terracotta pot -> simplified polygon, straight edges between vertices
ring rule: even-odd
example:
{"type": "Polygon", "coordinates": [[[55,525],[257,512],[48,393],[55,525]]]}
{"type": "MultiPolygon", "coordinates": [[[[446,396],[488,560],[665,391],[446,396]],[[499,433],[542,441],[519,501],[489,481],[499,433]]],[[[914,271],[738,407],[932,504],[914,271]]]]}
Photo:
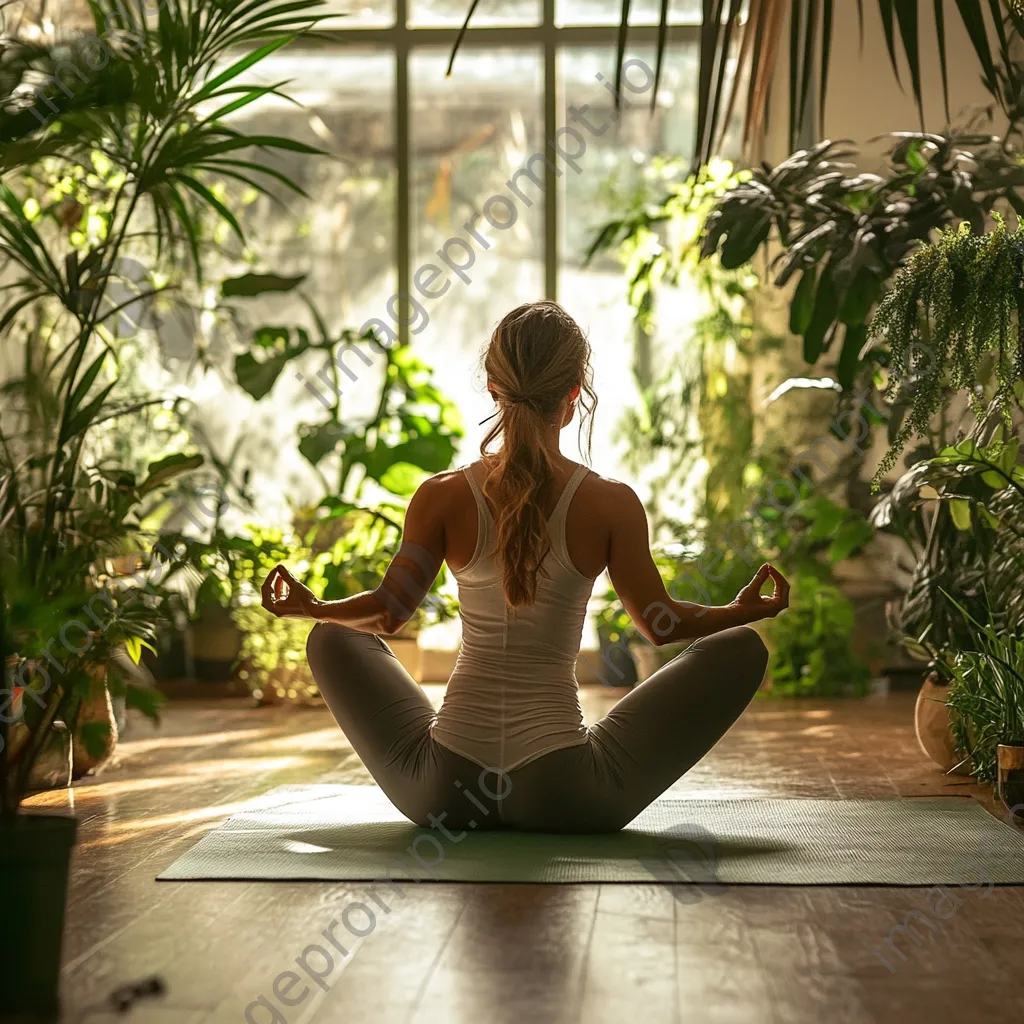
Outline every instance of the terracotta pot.
{"type": "MultiPolygon", "coordinates": [[[[950,711],[945,705],[948,693],[948,686],[940,685],[937,673],[931,673],[925,678],[918,695],[915,710],[915,728],[917,739],[922,750],[944,772],[949,773],[963,759],[957,752],[950,724],[950,711]]],[[[953,774],[970,775],[969,766],[965,764],[956,768],[953,774]]]]}
{"type": "Polygon", "coordinates": [[[1024,825],[1024,742],[1014,742],[998,745],[998,788],[1000,797],[1015,824],[1024,825]]]}

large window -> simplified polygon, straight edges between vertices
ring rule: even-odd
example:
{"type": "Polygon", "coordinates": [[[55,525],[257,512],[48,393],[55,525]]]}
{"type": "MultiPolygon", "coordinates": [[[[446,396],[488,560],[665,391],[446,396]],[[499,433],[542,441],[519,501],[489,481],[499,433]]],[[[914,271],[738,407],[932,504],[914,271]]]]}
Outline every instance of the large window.
{"type": "MultiPolygon", "coordinates": [[[[300,108],[270,97],[243,112],[254,125],[317,144],[331,155],[324,161],[282,156],[280,168],[299,178],[310,200],[282,192],[283,207],[260,200],[248,213],[259,220],[256,233],[283,271],[309,272],[308,290],[333,323],[359,327],[372,317],[394,321],[395,333],[416,347],[463,410],[467,431],[462,461],[471,460],[486,429],[477,423],[493,410],[479,374],[479,351],[497,320],[515,304],[547,296],[561,301],[590,333],[600,402],[595,438],[595,469],[619,476],[615,432],[623,408],[636,400],[631,377],[631,321],[622,269],[608,257],[583,265],[595,228],[618,212],[658,154],[686,155],[692,145],[697,74],[698,0],[672,0],[665,65],[656,96],[645,67],[654,68],[659,0],[635,1],[626,58],[632,59],[625,105],[616,111],[612,93],[620,0],[481,0],[449,77],[445,76],[449,52],[470,0],[331,0],[332,17],[314,43],[280,52],[257,67],[267,84],[284,82],[300,108]],[[575,160],[558,156],[548,144],[562,132],[561,146],[571,154],[580,145],[564,127],[581,134],[587,148],[575,160]],[[416,309],[395,296],[412,295],[416,309]]],[[[684,291],[665,300],[662,333],[681,334],[690,308],[684,291]]],[[[277,316],[302,314],[284,298],[276,307],[277,316]]],[[[359,396],[354,396],[348,410],[358,412],[359,396]]]]}

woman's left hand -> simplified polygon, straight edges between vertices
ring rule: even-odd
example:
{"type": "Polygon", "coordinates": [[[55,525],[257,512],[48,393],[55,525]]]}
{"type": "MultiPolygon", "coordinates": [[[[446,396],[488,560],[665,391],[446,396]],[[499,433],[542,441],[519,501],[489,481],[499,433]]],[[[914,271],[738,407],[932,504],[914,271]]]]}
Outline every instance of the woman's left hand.
{"type": "Polygon", "coordinates": [[[281,617],[314,618],[318,601],[308,587],[296,579],[284,566],[279,563],[268,575],[261,588],[262,606],[274,615],[281,617]]]}

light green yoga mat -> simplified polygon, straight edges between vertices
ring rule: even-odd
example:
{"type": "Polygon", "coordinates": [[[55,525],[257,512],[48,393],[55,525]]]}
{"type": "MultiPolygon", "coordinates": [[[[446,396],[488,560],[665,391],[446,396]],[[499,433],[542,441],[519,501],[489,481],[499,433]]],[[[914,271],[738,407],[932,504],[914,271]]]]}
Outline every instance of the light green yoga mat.
{"type": "Polygon", "coordinates": [[[979,804],[964,798],[872,800],[697,800],[662,797],[621,833],[605,835],[547,835],[506,831],[448,832],[418,828],[402,818],[379,789],[372,786],[311,785],[275,788],[252,809],[231,817],[166,869],[159,879],[332,880],[412,879],[419,881],[566,883],[658,882],[698,884],[843,885],[1024,884],[1024,833],[993,818],[979,804]]]}

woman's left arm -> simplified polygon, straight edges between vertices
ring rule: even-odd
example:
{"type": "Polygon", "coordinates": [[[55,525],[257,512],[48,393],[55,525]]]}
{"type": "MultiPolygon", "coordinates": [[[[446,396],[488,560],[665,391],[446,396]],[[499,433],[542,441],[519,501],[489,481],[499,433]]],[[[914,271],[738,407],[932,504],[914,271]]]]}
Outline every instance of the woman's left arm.
{"type": "Polygon", "coordinates": [[[407,510],[401,545],[376,589],[335,601],[320,601],[281,564],[270,572],[261,589],[263,607],[275,615],[306,618],[343,624],[371,633],[390,635],[397,632],[411,619],[433,585],[444,558],[445,542],[443,508],[434,478],[424,482],[416,491],[407,510]]]}

